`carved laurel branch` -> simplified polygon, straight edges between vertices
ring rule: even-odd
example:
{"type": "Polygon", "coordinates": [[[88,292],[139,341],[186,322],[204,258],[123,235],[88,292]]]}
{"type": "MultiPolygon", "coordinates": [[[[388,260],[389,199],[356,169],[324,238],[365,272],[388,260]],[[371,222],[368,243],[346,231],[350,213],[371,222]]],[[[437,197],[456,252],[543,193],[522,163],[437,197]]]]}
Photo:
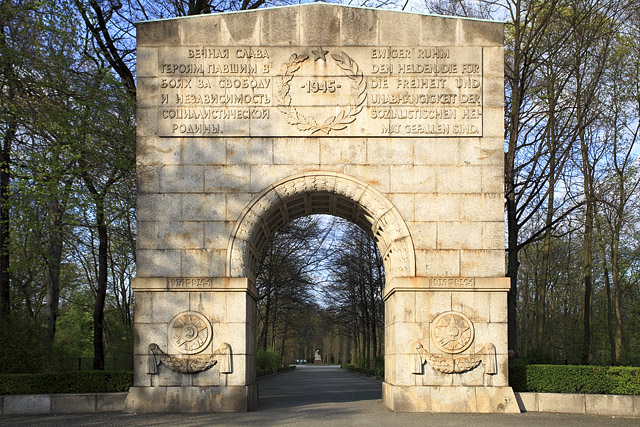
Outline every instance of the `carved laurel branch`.
{"type": "Polygon", "coordinates": [[[218,363],[218,358],[222,358],[220,372],[225,373],[231,373],[230,365],[231,351],[229,344],[223,343],[218,350],[209,356],[176,356],[170,355],[162,351],[157,344],[153,343],[149,345],[149,366],[148,373],[153,374],[158,374],[157,368],[160,362],[173,371],[185,374],[195,374],[209,369],[218,363]]]}
{"type": "Polygon", "coordinates": [[[473,369],[481,363],[482,359],[479,355],[474,355],[462,357],[458,356],[438,356],[431,354],[427,354],[426,358],[429,364],[435,369],[443,373],[449,374],[454,373],[462,373],[473,369]]]}
{"type": "Polygon", "coordinates": [[[486,343],[477,353],[463,356],[450,354],[449,355],[428,353],[424,348],[421,343],[415,343],[413,356],[414,360],[413,374],[422,374],[422,365],[427,363],[433,368],[438,371],[446,374],[463,373],[474,369],[482,363],[485,369],[485,374],[490,375],[497,375],[496,351],[494,343],[486,343]]]}
{"type": "Polygon", "coordinates": [[[327,135],[333,130],[342,130],[355,120],[357,115],[362,111],[366,96],[366,84],[362,71],[356,62],[343,51],[341,55],[335,54],[331,55],[350,82],[350,90],[349,105],[345,110],[341,110],[338,114],[329,118],[319,125],[314,118],[300,114],[295,107],[291,105],[290,84],[295,74],[309,57],[305,55],[292,54],[287,63],[282,63],[281,74],[277,76],[280,84],[276,96],[279,109],[285,116],[288,123],[295,126],[302,131],[311,130],[311,133],[321,132],[327,135]]]}

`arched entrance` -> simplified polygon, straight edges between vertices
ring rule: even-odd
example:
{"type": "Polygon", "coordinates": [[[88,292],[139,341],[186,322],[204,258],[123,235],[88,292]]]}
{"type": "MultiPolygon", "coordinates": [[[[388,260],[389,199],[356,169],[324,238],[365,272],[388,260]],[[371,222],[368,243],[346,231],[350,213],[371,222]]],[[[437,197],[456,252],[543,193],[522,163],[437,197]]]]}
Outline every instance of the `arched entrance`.
{"type": "MultiPolygon", "coordinates": [[[[256,267],[264,245],[272,234],[284,225],[297,218],[304,216],[318,214],[334,215],[352,222],[367,232],[375,241],[382,257],[387,281],[415,276],[415,255],[412,238],[405,221],[390,201],[376,189],[357,178],[334,172],[315,171],[287,177],[271,185],[255,197],[243,211],[231,234],[227,255],[227,275],[236,278],[246,278],[252,295],[258,295],[255,287],[256,267]]],[[[255,343],[256,326],[255,301],[247,306],[247,343],[252,343],[247,349],[247,378],[255,378],[255,352],[255,343]]],[[[385,354],[391,356],[396,347],[394,343],[385,341],[385,354]]],[[[387,311],[393,312],[394,297],[385,302],[387,311]]]]}
{"type": "MultiPolygon", "coordinates": [[[[282,226],[299,217],[316,214],[334,215],[350,221],[365,230],[376,242],[383,260],[387,281],[402,277],[407,278],[415,276],[415,255],[412,239],[404,220],[390,201],[374,188],[356,178],[338,173],[317,171],[288,177],[270,186],[253,199],[244,210],[231,235],[228,252],[227,271],[231,277],[246,278],[253,295],[258,294],[255,289],[256,267],[264,245],[272,234],[282,226]]],[[[247,342],[255,342],[255,302],[246,308],[248,329],[247,342]]],[[[254,378],[255,365],[247,363],[248,378],[254,378]]],[[[256,349],[253,345],[248,348],[248,361],[255,360],[255,354],[249,354],[256,349]]],[[[393,312],[395,298],[386,301],[388,311],[393,312]]],[[[385,356],[388,348],[392,354],[395,344],[389,343],[385,348],[385,356]]],[[[388,370],[393,373],[393,365],[388,370]]]]}
{"type": "Polygon", "coordinates": [[[353,222],[369,233],[377,243],[385,264],[385,271],[388,278],[415,276],[415,254],[412,239],[407,226],[395,207],[379,191],[356,178],[333,172],[310,172],[285,178],[265,189],[245,208],[231,235],[228,251],[227,270],[230,277],[247,277],[251,280],[255,279],[255,268],[257,260],[268,237],[280,227],[292,220],[306,215],[325,214],[337,216],[353,222]]]}

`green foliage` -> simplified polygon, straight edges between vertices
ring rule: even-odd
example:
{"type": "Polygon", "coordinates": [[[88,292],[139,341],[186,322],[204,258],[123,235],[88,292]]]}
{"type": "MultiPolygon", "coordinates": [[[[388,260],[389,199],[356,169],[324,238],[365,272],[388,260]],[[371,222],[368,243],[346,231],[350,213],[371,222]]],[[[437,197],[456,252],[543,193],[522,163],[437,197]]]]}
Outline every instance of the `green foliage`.
{"type": "Polygon", "coordinates": [[[640,368],[634,367],[615,367],[593,366],[563,365],[516,365],[510,367],[509,372],[510,384],[515,391],[526,392],[561,393],[603,394],[640,395],[640,368]]]}
{"type": "Polygon", "coordinates": [[[46,348],[43,341],[44,331],[42,325],[36,318],[24,316],[20,313],[15,313],[11,316],[0,319],[0,374],[35,373],[40,371],[45,358],[46,348]]]}
{"type": "Polygon", "coordinates": [[[93,321],[92,316],[93,294],[90,289],[84,288],[71,293],[68,303],[61,307],[56,328],[57,330],[54,343],[54,347],[59,356],[68,359],[73,359],[72,367],[75,368],[77,364],[76,357],[87,357],[92,355],[92,337],[93,321]]]}
{"type": "Polygon", "coordinates": [[[256,365],[258,371],[265,371],[269,373],[273,372],[277,372],[281,364],[280,356],[273,350],[267,350],[259,349],[257,353],[256,365]]]}
{"type": "Polygon", "coordinates": [[[384,377],[384,366],[381,368],[372,369],[363,367],[359,367],[351,365],[343,364],[340,369],[342,369],[363,374],[377,377],[382,378],[384,377]]]}
{"type": "Polygon", "coordinates": [[[91,371],[89,372],[79,372],[60,374],[0,374],[0,395],[59,393],[97,393],[126,392],[133,384],[133,375],[131,371],[91,371]]]}
{"type": "Polygon", "coordinates": [[[263,370],[257,369],[256,375],[258,376],[258,377],[272,374],[278,372],[284,372],[292,370],[296,369],[295,368],[295,366],[283,366],[285,367],[280,367],[276,370],[275,371],[271,370],[263,370]]]}
{"type": "Polygon", "coordinates": [[[377,355],[375,359],[375,363],[374,367],[376,374],[376,376],[380,376],[384,377],[385,364],[384,361],[384,355],[377,355]]]}
{"type": "Polygon", "coordinates": [[[112,306],[107,306],[105,310],[105,319],[108,326],[107,332],[105,362],[105,369],[126,370],[133,370],[133,324],[122,322],[119,318],[121,312],[112,306]],[[113,368],[109,368],[109,363],[116,363],[113,368]]]}

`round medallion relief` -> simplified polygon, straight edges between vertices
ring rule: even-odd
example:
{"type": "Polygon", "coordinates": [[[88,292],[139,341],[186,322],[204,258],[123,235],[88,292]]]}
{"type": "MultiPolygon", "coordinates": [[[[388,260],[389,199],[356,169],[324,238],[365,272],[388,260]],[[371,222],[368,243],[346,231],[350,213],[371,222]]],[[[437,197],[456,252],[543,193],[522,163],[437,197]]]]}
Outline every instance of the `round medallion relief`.
{"type": "Polygon", "coordinates": [[[212,337],[212,326],[206,317],[198,312],[187,311],[178,314],[173,318],[169,324],[169,341],[174,349],[184,354],[195,354],[204,350],[210,344],[212,337]]]}
{"type": "Polygon", "coordinates": [[[442,313],[435,318],[431,325],[431,338],[436,347],[444,352],[454,354],[459,353],[467,349],[472,343],[474,339],[474,328],[472,323],[467,316],[459,312],[450,311],[442,313]]]}

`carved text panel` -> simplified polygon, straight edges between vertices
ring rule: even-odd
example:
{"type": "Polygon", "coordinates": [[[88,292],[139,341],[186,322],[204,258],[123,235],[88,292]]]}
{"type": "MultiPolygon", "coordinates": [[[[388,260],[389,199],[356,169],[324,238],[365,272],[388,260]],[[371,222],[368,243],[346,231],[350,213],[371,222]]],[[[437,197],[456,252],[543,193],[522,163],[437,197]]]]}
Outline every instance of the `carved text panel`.
{"type": "Polygon", "coordinates": [[[319,46],[297,47],[231,47],[195,46],[161,48],[159,52],[158,77],[158,131],[160,136],[176,137],[227,136],[339,136],[482,137],[482,47],[325,47],[319,46]]]}

